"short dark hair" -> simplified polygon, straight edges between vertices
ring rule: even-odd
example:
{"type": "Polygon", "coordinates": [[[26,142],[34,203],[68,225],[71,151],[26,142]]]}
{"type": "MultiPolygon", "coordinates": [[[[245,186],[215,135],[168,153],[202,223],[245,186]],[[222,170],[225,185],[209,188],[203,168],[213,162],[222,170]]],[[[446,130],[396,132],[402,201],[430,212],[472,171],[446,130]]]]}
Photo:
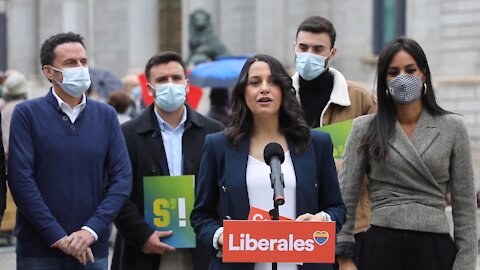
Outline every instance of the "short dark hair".
{"type": "Polygon", "coordinates": [[[113,91],[109,96],[107,103],[113,107],[117,112],[118,113],[126,113],[129,108],[131,103],[131,99],[130,98],[125,92],[119,91],[113,91]]]}
{"type": "Polygon", "coordinates": [[[181,56],[177,53],[172,51],[168,51],[166,52],[162,52],[155,55],[150,58],[147,63],[145,69],[145,74],[148,81],[150,80],[150,71],[152,67],[158,65],[162,64],[166,64],[173,61],[179,63],[182,67],[184,71],[185,76],[186,74],[186,68],[181,56]]]}
{"type": "Polygon", "coordinates": [[[230,99],[229,95],[229,91],[228,88],[222,88],[212,87],[210,93],[209,98],[210,96],[211,105],[218,106],[227,106],[229,103],[229,99],[230,99]]]}
{"type": "Polygon", "coordinates": [[[313,16],[305,19],[299,26],[297,30],[296,37],[298,37],[299,32],[302,31],[316,33],[326,33],[329,35],[331,42],[331,48],[334,48],[334,46],[336,38],[336,32],[334,27],[332,23],[328,20],[322,17],[318,16],[313,16]]]}
{"type": "Polygon", "coordinates": [[[57,46],[66,43],[73,42],[77,42],[81,44],[85,49],[84,40],[81,35],[71,32],[61,33],[52,36],[46,40],[44,42],[41,48],[40,53],[40,58],[42,70],[45,65],[52,65],[55,56],[54,51],[57,46]]]}
{"type": "Polygon", "coordinates": [[[248,58],[240,73],[239,78],[233,90],[232,97],[232,117],[229,125],[225,131],[226,136],[229,142],[232,146],[237,147],[242,139],[247,138],[252,135],[254,124],[253,116],[245,101],[245,93],[248,81],[248,75],[251,65],[257,61],[261,61],[267,63],[275,83],[280,87],[282,94],[282,102],[279,115],[279,123],[281,131],[288,137],[292,139],[295,145],[295,151],[300,152],[304,151],[311,140],[311,136],[310,129],[303,119],[299,102],[296,96],[296,92],[292,85],[292,79],[278,60],[271,56],[262,54],[258,54],[248,58]]]}

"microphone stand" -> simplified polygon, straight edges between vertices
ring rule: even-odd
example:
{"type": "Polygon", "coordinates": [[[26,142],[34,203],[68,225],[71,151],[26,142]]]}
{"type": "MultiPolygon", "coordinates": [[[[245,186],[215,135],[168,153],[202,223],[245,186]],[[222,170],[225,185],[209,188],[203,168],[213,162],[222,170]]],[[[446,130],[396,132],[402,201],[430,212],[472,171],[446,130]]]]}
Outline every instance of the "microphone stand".
{"type": "MultiPolygon", "coordinates": [[[[281,173],[281,165],[284,160],[284,153],[282,148],[280,144],[276,143],[269,143],[264,150],[264,158],[266,162],[270,167],[271,171],[270,176],[271,186],[273,190],[273,200],[274,208],[269,211],[270,216],[272,221],[279,221],[279,205],[285,204],[284,191],[285,186],[283,173],[281,173]]],[[[272,270],[277,270],[277,262],[272,262],[272,270]]]]}
{"type": "MultiPolygon", "coordinates": [[[[271,209],[269,212],[270,216],[272,221],[278,221],[279,219],[279,205],[275,199],[273,201],[274,205],[274,209],[271,209]]],[[[276,262],[272,262],[272,270],[277,270],[277,264],[276,262]]]]}
{"type": "MultiPolygon", "coordinates": [[[[275,193],[273,199],[274,208],[269,211],[270,216],[272,221],[278,221],[279,219],[279,205],[283,205],[285,202],[285,201],[282,195],[282,197],[275,197],[275,193]]],[[[276,262],[272,262],[272,270],[277,270],[277,264],[276,262]]],[[[281,174],[281,178],[282,186],[284,186],[284,183],[283,174],[281,174]]],[[[270,174],[272,183],[272,189],[273,187],[273,182],[274,180],[272,174],[270,174]]]]}

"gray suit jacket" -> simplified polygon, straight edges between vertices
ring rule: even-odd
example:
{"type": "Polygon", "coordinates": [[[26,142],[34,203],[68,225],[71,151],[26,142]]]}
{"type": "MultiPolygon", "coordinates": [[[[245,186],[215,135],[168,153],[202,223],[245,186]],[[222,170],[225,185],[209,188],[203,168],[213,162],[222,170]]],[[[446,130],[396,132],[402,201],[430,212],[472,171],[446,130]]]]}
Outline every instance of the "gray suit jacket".
{"type": "Polygon", "coordinates": [[[453,269],[475,269],[477,250],[476,223],[476,205],[472,163],[467,131],[460,116],[452,114],[433,116],[425,109],[421,115],[414,132],[409,139],[397,121],[394,134],[389,142],[388,157],[384,163],[369,157],[366,151],[358,152],[358,147],[374,115],[363,116],[354,120],[351,132],[347,141],[344,162],[339,175],[342,196],[347,207],[347,221],[338,236],[337,242],[353,242],[353,232],[356,206],[360,192],[363,174],[367,173],[370,180],[369,191],[372,203],[372,224],[389,228],[438,233],[449,233],[449,228],[445,212],[447,187],[451,187],[455,240],[458,251],[453,269]]]}

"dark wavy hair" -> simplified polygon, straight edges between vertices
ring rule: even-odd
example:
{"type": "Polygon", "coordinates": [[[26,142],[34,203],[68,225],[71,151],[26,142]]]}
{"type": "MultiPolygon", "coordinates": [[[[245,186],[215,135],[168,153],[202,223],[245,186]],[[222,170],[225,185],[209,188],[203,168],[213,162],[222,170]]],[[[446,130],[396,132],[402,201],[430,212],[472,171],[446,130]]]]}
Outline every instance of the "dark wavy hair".
{"type": "Polygon", "coordinates": [[[378,111],[370,124],[368,131],[364,136],[358,150],[360,152],[367,147],[369,155],[378,160],[386,161],[387,155],[388,141],[393,135],[397,119],[397,113],[395,104],[391,97],[386,94],[388,88],[386,79],[389,66],[393,58],[398,52],[403,50],[412,56],[424,76],[427,89],[422,91],[421,101],[424,107],[427,110],[433,115],[439,115],[452,113],[443,109],[437,104],[431,79],[431,74],[425,53],[419,44],[412,39],[405,37],[399,37],[387,44],[380,53],[377,65],[377,89],[378,111]]]}
{"type": "Polygon", "coordinates": [[[310,130],[306,123],[302,117],[300,105],[295,95],[295,91],[292,85],[292,80],[280,62],[272,56],[262,54],[258,54],[249,58],[244,65],[240,73],[239,78],[233,90],[232,97],[232,118],[230,124],[225,131],[226,136],[230,144],[237,148],[242,139],[246,138],[252,135],[254,123],[252,114],[247,105],[245,99],[245,94],[248,78],[248,73],[252,64],[258,61],[262,61],[268,64],[274,81],[280,87],[282,94],[282,102],[280,107],[279,120],[280,128],[284,135],[293,140],[297,153],[304,151],[311,140],[310,130]]]}

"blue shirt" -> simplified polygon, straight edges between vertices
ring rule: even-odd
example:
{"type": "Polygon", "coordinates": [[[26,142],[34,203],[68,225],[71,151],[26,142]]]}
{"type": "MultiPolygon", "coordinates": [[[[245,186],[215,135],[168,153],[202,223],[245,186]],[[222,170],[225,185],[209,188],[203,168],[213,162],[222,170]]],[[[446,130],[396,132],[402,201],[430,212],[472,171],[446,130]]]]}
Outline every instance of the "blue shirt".
{"type": "Polygon", "coordinates": [[[182,161],[182,155],[183,151],[182,146],[182,140],[183,134],[185,130],[185,124],[187,117],[186,108],[184,107],[183,114],[179,124],[176,128],[172,128],[168,123],[163,120],[156,110],[154,110],[158,121],[161,132],[168,164],[170,176],[177,176],[183,174],[182,161]]]}

